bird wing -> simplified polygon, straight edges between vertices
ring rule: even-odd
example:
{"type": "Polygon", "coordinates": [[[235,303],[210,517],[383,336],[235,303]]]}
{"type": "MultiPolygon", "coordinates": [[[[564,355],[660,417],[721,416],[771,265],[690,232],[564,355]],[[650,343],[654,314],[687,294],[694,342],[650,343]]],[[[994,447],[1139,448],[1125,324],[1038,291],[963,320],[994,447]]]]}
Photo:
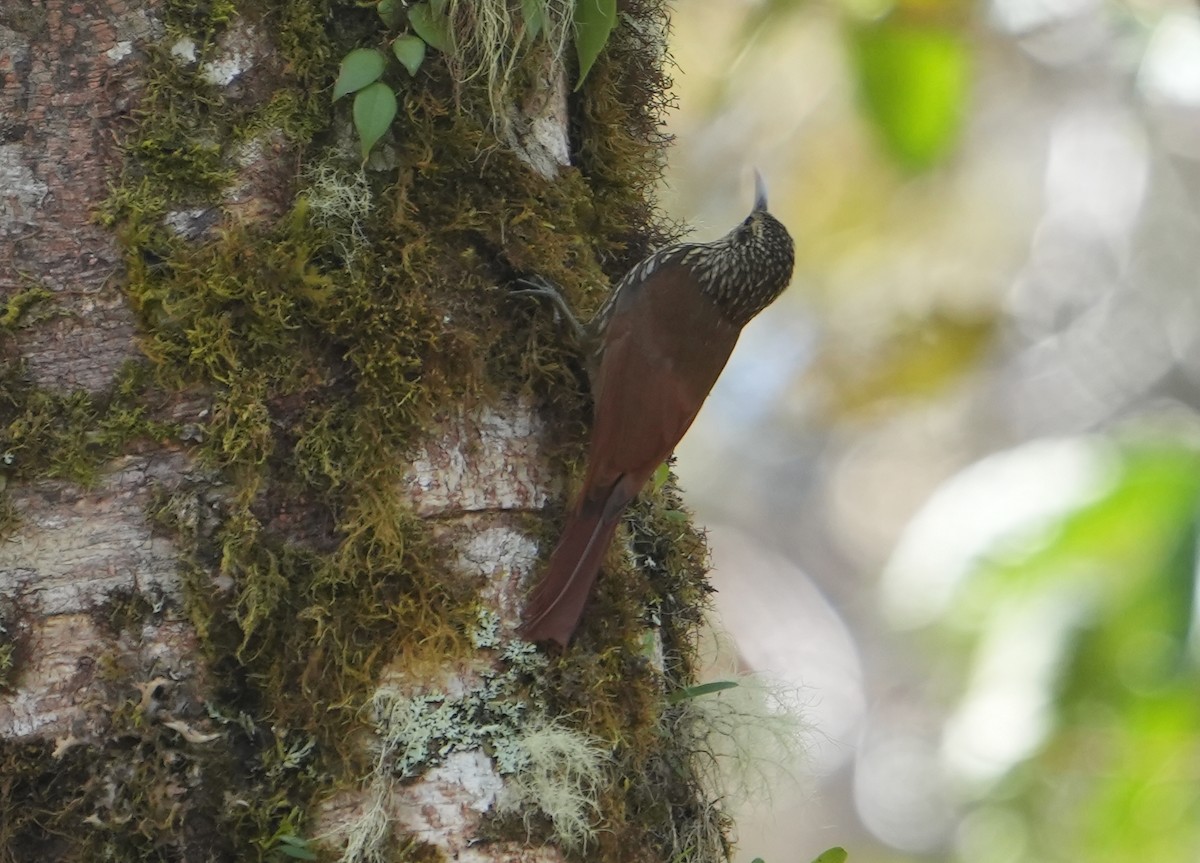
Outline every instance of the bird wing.
{"type": "Polygon", "coordinates": [[[692,422],[735,346],[740,328],[729,322],[702,292],[688,269],[675,264],[664,264],[643,281],[622,288],[622,296],[616,297],[602,337],[603,350],[594,382],[594,417],[587,478],[544,573],[524,610],[523,635],[533,641],[552,640],[566,646],[579,621],[624,508],[636,496],[658,465],[671,453],[692,422]]]}
{"type": "Polygon", "coordinates": [[[604,348],[594,386],[594,418],[586,488],[611,487],[622,477],[630,477],[635,493],[661,462],[668,457],[691,424],[733,350],[741,328],[725,319],[717,305],[702,293],[689,267],[673,263],[660,266],[628,296],[618,298],[604,333],[604,348]]]}

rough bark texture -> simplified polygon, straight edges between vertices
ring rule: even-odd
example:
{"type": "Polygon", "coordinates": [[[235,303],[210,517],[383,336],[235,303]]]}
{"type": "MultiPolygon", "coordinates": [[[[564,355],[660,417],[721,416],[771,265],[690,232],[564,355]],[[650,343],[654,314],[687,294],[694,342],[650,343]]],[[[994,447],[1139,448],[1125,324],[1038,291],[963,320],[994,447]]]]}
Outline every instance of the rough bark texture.
{"type": "MultiPolygon", "coordinates": [[[[0,12],[0,117],[0,296],[12,306],[15,297],[37,284],[53,297],[53,316],[35,325],[7,332],[4,361],[11,367],[21,360],[29,383],[40,388],[97,392],[110,388],[119,368],[136,355],[134,316],[121,290],[122,254],[113,233],[95,225],[92,216],[121,160],[115,137],[137,91],[130,46],[153,37],[158,25],[141,10],[130,12],[123,4],[53,2],[0,12]]],[[[21,515],[21,526],[0,549],[0,596],[4,597],[7,634],[21,663],[20,686],[0,704],[0,735],[63,737],[86,720],[90,703],[96,701],[96,659],[101,635],[89,615],[113,590],[178,590],[175,555],[169,544],[152,538],[144,516],[147,475],[168,476],[180,470],[181,461],[166,453],[160,457],[123,459],[91,490],[68,482],[43,480],[14,484],[7,489],[8,507],[21,515]]],[[[23,453],[10,451],[7,462],[19,470],[23,453]]]]}
{"type": "Polygon", "coordinates": [[[153,37],[162,27],[142,9],[130,10],[121,2],[7,4],[0,16],[0,290],[9,295],[31,281],[55,292],[57,316],[53,322],[17,334],[17,348],[27,360],[30,377],[38,384],[101,390],[109,385],[119,367],[135,353],[133,315],[121,292],[121,253],[113,234],[94,224],[92,215],[121,161],[115,139],[138,89],[132,47],[153,37]]]}
{"type": "MultiPolygon", "coordinates": [[[[567,101],[566,69],[548,48],[517,40],[512,112],[498,125],[482,109],[493,102],[433,53],[415,79],[387,72],[402,105],[395,129],[360,173],[348,147],[349,107],[327,101],[340,56],[389,37],[372,8],[299,0],[232,5],[46,1],[0,10],[0,332],[4,359],[0,403],[0,860],[276,860],[312,851],[349,860],[552,860],[581,849],[596,860],[710,859],[723,853],[722,817],[694,780],[688,741],[662,690],[687,683],[704,551],[668,489],[637,509],[626,546],[657,580],[652,588],[619,548],[592,623],[568,655],[549,658],[513,637],[524,590],[551,533],[586,415],[579,364],[552,320],[503,289],[515,276],[536,271],[560,280],[584,307],[597,305],[606,280],[665,237],[647,197],[659,162],[663,10],[633,2],[583,92],[567,101]],[[645,646],[647,603],[665,619],[665,654],[645,646]]],[[[470,4],[450,4],[459,33],[479,32],[470,4]]]]}

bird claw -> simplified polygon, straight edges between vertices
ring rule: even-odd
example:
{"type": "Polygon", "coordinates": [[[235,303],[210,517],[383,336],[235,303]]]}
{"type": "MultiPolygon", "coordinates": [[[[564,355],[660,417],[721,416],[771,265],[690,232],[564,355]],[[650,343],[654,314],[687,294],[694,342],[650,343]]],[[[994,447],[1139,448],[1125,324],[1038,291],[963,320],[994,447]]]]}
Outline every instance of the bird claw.
{"type": "Polygon", "coordinates": [[[567,321],[577,338],[586,339],[586,331],[566,301],[561,288],[552,282],[540,276],[535,275],[516,280],[516,284],[528,286],[523,288],[510,291],[511,295],[518,296],[531,296],[548,299],[552,302],[559,314],[567,321]]]}

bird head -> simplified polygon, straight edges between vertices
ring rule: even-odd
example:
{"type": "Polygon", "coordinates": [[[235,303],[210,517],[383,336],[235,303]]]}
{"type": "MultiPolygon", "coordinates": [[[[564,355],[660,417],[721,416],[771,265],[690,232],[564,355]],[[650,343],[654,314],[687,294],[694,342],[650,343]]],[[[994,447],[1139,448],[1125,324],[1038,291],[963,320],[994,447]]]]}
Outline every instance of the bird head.
{"type": "Polygon", "coordinates": [[[714,297],[739,324],[744,324],[778,296],[790,281],[794,263],[794,244],[785,226],[768,211],[766,187],[760,174],[755,171],[756,196],[753,209],[744,220],[724,237],[708,245],[709,252],[700,270],[706,293],[714,297]]]}

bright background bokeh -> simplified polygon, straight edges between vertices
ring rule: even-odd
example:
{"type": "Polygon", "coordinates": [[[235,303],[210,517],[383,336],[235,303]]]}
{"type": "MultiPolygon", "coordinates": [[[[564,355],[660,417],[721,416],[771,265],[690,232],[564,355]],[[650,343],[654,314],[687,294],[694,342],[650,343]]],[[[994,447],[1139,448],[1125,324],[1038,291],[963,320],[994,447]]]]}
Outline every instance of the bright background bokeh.
{"type": "Polygon", "coordinates": [[[700,521],[711,529],[719,611],[743,666],[800,686],[816,731],[807,758],[738,816],[740,860],[805,863],[829,845],[844,845],[852,862],[1101,863],[1200,861],[1200,631],[1195,587],[1200,485],[1200,9],[1192,2],[1069,0],[847,0],[841,5],[790,0],[677,0],[672,41],[678,100],[664,203],[704,240],[723,233],[749,210],[755,166],[767,178],[772,207],[798,239],[796,279],[788,294],[754,322],[680,452],[677,468],[700,521]]]}

